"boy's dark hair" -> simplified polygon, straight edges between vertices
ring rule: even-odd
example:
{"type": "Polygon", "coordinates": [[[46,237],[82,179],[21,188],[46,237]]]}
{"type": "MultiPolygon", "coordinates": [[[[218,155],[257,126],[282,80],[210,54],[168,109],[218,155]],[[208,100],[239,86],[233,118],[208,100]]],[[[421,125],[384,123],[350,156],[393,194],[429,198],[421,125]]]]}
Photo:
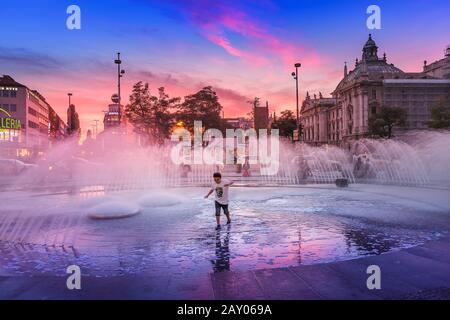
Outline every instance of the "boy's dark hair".
{"type": "Polygon", "coordinates": [[[217,172],[213,174],[213,178],[222,178],[222,177],[221,173],[217,172]]]}

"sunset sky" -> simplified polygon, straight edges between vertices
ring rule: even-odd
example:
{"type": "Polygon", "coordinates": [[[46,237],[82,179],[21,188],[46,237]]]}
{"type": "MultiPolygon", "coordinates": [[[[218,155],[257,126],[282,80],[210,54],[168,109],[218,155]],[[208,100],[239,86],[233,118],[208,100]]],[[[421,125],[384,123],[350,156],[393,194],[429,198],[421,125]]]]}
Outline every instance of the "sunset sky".
{"type": "Polygon", "coordinates": [[[380,56],[386,51],[388,60],[405,71],[421,71],[423,60],[434,61],[443,57],[444,48],[450,44],[450,3],[446,0],[335,1],[311,0],[243,0],[239,1],[227,0],[117,0],[103,1],[81,0],[47,0],[33,1],[16,0],[0,2],[0,21],[2,33],[0,39],[0,74],[9,74],[18,81],[41,92],[64,119],[68,92],[74,92],[73,100],[79,112],[83,131],[90,129],[94,119],[101,119],[112,95],[116,90],[116,67],[113,63],[117,51],[122,52],[123,66],[127,73],[123,81],[123,97],[126,102],[133,83],[141,80],[149,83],[154,93],[158,87],[165,86],[170,96],[184,96],[208,85],[214,86],[225,109],[225,116],[246,115],[251,108],[246,102],[256,96],[269,101],[272,112],[295,108],[295,83],[290,75],[294,62],[301,62],[300,79],[300,94],[302,98],[307,91],[328,95],[342,78],[345,60],[352,70],[356,58],[360,58],[362,47],[371,32],[379,47],[380,56]],[[366,8],[372,4],[380,5],[382,12],[382,29],[374,31],[366,28],[366,8]],[[73,3],[81,7],[82,29],[71,31],[66,28],[66,8],[73,3]]]}

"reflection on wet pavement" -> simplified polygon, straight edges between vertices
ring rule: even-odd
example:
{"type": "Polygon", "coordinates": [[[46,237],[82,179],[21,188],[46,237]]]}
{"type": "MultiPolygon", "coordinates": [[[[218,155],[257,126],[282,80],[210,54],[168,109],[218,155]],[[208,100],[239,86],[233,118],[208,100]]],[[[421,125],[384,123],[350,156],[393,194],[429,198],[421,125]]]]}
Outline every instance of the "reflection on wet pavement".
{"type": "Polygon", "coordinates": [[[221,233],[222,230],[216,230],[216,242],[215,259],[212,260],[213,268],[214,272],[230,271],[230,258],[229,245],[231,225],[228,225],[226,228],[225,235],[222,240],[221,233]]]}

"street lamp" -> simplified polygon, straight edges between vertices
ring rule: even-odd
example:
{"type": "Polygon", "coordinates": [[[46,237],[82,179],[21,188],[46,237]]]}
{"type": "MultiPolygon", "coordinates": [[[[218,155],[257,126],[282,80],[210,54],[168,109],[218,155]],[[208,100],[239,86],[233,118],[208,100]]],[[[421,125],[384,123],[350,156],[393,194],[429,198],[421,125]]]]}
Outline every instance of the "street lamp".
{"type": "Polygon", "coordinates": [[[113,62],[118,65],[118,91],[119,103],[119,107],[121,104],[121,78],[124,76],[125,72],[121,67],[122,62],[120,58],[120,52],[117,53],[117,59],[113,62]]]}
{"type": "Polygon", "coordinates": [[[294,79],[296,82],[296,118],[298,134],[300,134],[299,129],[300,129],[299,116],[299,94],[298,75],[298,70],[301,66],[301,63],[297,63],[293,66],[295,66],[296,71],[291,74],[294,79]]]}

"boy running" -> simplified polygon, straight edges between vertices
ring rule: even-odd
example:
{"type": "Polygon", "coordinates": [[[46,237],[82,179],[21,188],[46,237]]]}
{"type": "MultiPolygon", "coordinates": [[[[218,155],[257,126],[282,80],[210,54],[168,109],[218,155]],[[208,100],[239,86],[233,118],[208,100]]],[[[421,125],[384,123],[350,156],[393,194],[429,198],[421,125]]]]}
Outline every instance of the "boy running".
{"type": "Polygon", "coordinates": [[[220,218],[221,210],[222,208],[227,218],[227,225],[231,223],[230,215],[228,207],[228,196],[229,188],[234,182],[222,178],[221,173],[214,173],[213,177],[214,181],[209,192],[205,197],[206,200],[214,191],[215,193],[215,213],[217,225],[216,230],[221,229],[220,218]]]}

